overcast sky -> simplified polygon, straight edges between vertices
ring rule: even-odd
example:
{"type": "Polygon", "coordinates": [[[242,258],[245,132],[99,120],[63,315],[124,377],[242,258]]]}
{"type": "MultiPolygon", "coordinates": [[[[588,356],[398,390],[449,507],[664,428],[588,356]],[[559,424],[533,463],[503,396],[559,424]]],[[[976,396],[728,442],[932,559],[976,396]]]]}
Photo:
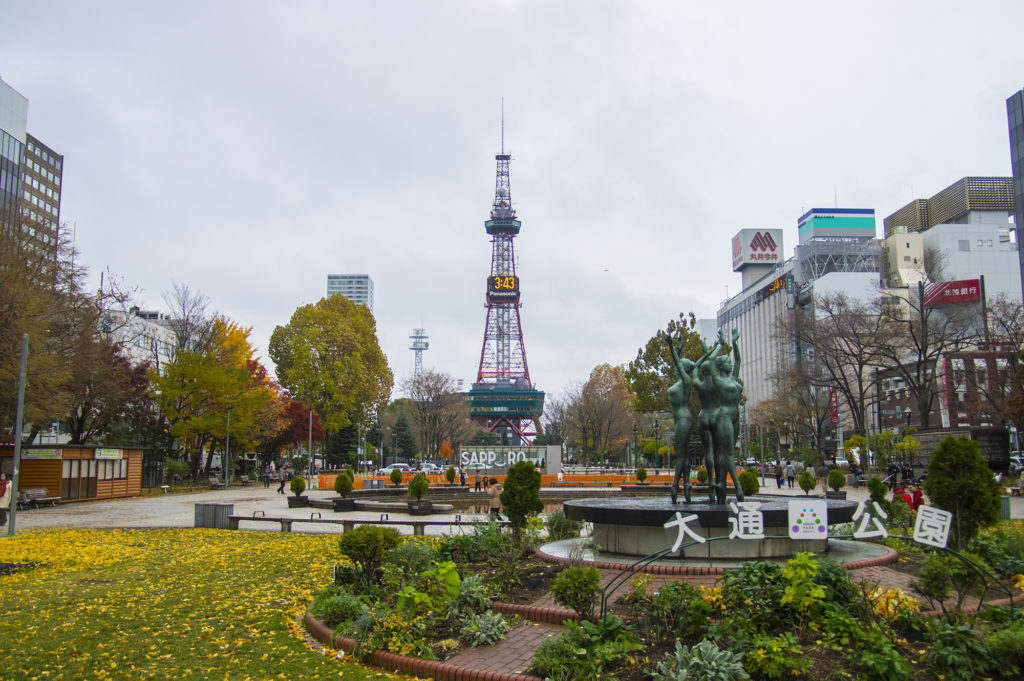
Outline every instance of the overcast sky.
{"type": "Polygon", "coordinates": [[[413,370],[410,331],[422,325],[430,337],[423,365],[472,382],[477,374],[485,320],[484,295],[492,248],[483,226],[493,201],[503,96],[506,150],[512,154],[511,194],[523,227],[516,242],[528,363],[536,386],[554,396],[601,363],[626,364],[655,332],[682,311],[712,318],[725,298],[740,291],[740,277],[731,271],[730,238],[742,228],[783,228],[787,255],[796,243],[796,219],[811,207],[874,207],[879,221],[914,198],[927,198],[965,175],[1010,175],[1005,99],[1024,86],[1024,2],[796,2],[486,1],[177,2],[0,0],[0,78],[29,99],[28,131],[65,156],[61,218],[71,226],[94,283],[104,269],[140,288],[142,308],[161,309],[161,295],[177,281],[205,294],[217,310],[248,327],[268,369],[267,340],[298,306],[324,297],[328,273],[368,273],[374,281],[378,336],[399,384],[413,370]]]}

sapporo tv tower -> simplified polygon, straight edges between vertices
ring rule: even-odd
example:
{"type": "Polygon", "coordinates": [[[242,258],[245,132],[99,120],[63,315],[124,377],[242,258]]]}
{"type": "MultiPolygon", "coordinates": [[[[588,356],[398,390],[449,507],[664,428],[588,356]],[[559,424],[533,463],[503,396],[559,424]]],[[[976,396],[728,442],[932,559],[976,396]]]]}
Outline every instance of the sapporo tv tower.
{"type": "Polygon", "coordinates": [[[532,444],[532,438],[541,432],[540,419],[543,411],[544,393],[533,388],[529,375],[520,316],[520,288],[513,242],[521,227],[511,202],[509,173],[510,155],[504,152],[504,137],[502,124],[502,152],[496,155],[497,169],[495,197],[489,220],[485,222],[486,232],[491,235],[492,251],[490,274],[486,283],[486,322],[477,379],[469,393],[471,419],[482,429],[501,435],[502,444],[513,446],[532,444]]]}

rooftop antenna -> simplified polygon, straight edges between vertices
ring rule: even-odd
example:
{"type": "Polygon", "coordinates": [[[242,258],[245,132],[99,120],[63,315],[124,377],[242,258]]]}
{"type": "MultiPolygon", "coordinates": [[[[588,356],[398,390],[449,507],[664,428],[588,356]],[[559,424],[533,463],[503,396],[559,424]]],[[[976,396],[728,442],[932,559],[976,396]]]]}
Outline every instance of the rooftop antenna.
{"type": "Polygon", "coordinates": [[[504,116],[503,112],[504,106],[504,99],[502,96],[501,101],[501,154],[504,154],[504,116]]]}

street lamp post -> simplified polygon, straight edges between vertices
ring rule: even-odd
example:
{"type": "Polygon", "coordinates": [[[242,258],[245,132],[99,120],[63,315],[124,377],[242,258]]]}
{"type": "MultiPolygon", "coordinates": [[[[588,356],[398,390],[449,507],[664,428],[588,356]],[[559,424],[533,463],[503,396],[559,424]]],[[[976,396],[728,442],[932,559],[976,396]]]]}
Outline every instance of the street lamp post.
{"type": "Polygon", "coordinates": [[[230,407],[227,411],[226,429],[225,455],[223,464],[225,489],[227,487],[230,481],[228,472],[229,464],[230,434],[230,420],[231,410],[230,407]]]}
{"type": "Polygon", "coordinates": [[[660,434],[658,429],[659,427],[659,422],[655,419],[654,425],[656,444],[654,455],[655,466],[660,462],[660,452],[659,454],[660,446],[660,434]]]}

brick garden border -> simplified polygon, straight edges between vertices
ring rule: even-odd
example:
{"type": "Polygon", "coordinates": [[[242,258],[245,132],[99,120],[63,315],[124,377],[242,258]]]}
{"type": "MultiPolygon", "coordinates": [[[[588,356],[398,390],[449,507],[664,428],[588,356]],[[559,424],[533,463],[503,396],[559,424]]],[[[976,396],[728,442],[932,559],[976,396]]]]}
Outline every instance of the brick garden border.
{"type": "MultiPolygon", "coordinates": [[[[455,666],[440,662],[405,656],[384,651],[375,651],[368,659],[368,663],[383,670],[432,679],[436,681],[544,681],[539,677],[514,673],[502,673],[455,666]]],[[[304,614],[304,621],[307,631],[324,645],[351,653],[355,646],[355,640],[334,635],[333,631],[312,615],[310,606],[304,614]]],[[[502,608],[525,608],[530,611],[542,611],[546,609],[529,606],[520,606],[494,602],[491,608],[504,612],[511,612],[502,608]]]]}

